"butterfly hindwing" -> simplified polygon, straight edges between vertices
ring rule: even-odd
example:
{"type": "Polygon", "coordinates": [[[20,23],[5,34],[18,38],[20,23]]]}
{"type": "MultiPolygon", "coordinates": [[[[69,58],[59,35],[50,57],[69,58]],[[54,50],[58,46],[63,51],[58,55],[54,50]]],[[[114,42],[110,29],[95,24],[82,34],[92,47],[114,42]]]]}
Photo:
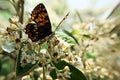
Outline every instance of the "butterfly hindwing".
{"type": "Polygon", "coordinates": [[[36,24],[34,23],[29,23],[27,24],[25,30],[26,28],[26,33],[27,33],[29,38],[34,42],[39,40],[38,29],[36,24]]]}

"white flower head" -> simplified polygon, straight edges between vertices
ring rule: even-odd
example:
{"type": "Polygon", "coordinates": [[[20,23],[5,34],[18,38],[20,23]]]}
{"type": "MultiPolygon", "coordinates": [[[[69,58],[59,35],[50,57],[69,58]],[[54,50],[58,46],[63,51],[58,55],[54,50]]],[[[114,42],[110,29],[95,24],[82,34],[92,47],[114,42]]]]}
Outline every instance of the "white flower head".
{"type": "Polygon", "coordinates": [[[35,64],[38,59],[39,61],[39,58],[34,54],[36,53],[29,55],[31,54],[27,54],[24,50],[21,56],[21,62],[20,60],[21,66],[25,67],[24,66],[28,64],[28,63],[35,64]]]}
{"type": "Polygon", "coordinates": [[[98,29],[98,26],[95,25],[95,23],[89,23],[87,26],[89,30],[88,32],[91,34],[95,34],[97,29],[98,29]]]}

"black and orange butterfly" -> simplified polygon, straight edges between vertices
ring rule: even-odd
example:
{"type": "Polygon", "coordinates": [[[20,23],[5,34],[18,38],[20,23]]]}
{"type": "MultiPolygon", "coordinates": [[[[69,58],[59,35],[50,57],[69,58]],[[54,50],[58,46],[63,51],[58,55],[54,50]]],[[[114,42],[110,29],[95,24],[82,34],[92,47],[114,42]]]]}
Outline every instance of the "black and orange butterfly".
{"type": "MultiPolygon", "coordinates": [[[[31,19],[36,23],[28,23],[26,26],[25,31],[26,29],[26,34],[28,34],[28,36],[32,41],[33,42],[39,42],[39,44],[43,43],[44,42],[54,35],[54,32],[52,32],[51,24],[47,11],[45,7],[42,3],[41,3],[37,5],[32,12],[31,17],[31,19]]],[[[68,16],[68,15],[67,13],[66,17],[64,17],[63,20],[59,23],[58,27],[63,21],[64,20],[66,20],[64,19],[68,16]]]]}
{"type": "Polygon", "coordinates": [[[47,11],[45,7],[41,2],[40,4],[36,6],[32,12],[31,17],[31,19],[36,23],[29,23],[27,24],[25,30],[26,28],[26,34],[27,32],[28,36],[32,41],[32,42],[36,42],[39,41],[41,43],[45,41],[47,40],[45,39],[49,38],[47,37],[53,35],[54,34],[51,29],[51,25],[48,15],[47,11]]]}

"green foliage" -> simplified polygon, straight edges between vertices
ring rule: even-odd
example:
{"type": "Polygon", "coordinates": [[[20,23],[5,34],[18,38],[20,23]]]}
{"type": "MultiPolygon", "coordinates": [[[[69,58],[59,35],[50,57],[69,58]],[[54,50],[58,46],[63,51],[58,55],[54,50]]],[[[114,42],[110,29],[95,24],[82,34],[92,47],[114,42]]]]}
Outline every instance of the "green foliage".
{"type": "Polygon", "coordinates": [[[2,17],[2,20],[10,19],[8,18],[12,16],[11,15],[8,11],[0,11],[0,15],[4,15],[2,16],[0,16],[1,19],[2,17]]]}
{"type": "Polygon", "coordinates": [[[57,79],[57,74],[55,69],[54,69],[50,72],[50,76],[54,79],[57,79]]]}
{"type": "Polygon", "coordinates": [[[69,36],[73,38],[75,42],[79,45],[79,44],[78,40],[74,37],[74,35],[66,30],[63,31],[69,36]]]}
{"type": "MultiPolygon", "coordinates": [[[[67,66],[70,68],[70,74],[71,72],[70,76],[70,79],[68,80],[87,80],[87,79],[83,73],[72,65],[71,65],[68,63],[64,61],[61,61],[57,63],[53,62],[56,68],[59,70],[63,69],[66,65],[67,66]]],[[[55,70],[51,72],[53,73],[52,76],[55,76],[56,76],[55,71],[55,70]]],[[[56,77],[52,77],[54,78],[56,77]]]]}
{"type": "MultiPolygon", "coordinates": [[[[38,61],[34,64],[30,63],[28,63],[24,66],[21,65],[21,61],[22,55],[23,53],[22,48],[26,46],[25,45],[26,41],[25,43],[23,42],[21,46],[21,50],[20,48],[19,53],[17,58],[16,69],[16,76],[18,77],[22,76],[26,74],[35,68],[36,65],[38,61]]],[[[35,52],[31,50],[26,51],[26,53],[30,55],[32,54],[35,54],[35,52]]]]}
{"type": "Polygon", "coordinates": [[[85,59],[91,58],[95,59],[96,58],[96,54],[94,53],[86,53],[85,57],[87,58],[85,59]]]}
{"type": "Polygon", "coordinates": [[[3,58],[1,61],[0,59],[0,75],[8,75],[11,71],[12,73],[12,68],[15,66],[13,64],[15,63],[12,61],[10,62],[5,60],[4,62],[3,58]]]}
{"type": "Polygon", "coordinates": [[[0,59],[0,73],[2,69],[2,63],[0,59]]]}
{"type": "Polygon", "coordinates": [[[34,80],[37,80],[39,77],[40,73],[36,71],[34,71],[34,75],[32,76],[34,76],[34,80]]]}
{"type": "Polygon", "coordinates": [[[76,43],[74,39],[70,36],[62,32],[56,32],[56,36],[58,37],[64,41],[70,44],[70,45],[74,45],[76,43]]]}
{"type": "Polygon", "coordinates": [[[88,35],[84,34],[83,37],[90,39],[90,35],[88,35]]]}

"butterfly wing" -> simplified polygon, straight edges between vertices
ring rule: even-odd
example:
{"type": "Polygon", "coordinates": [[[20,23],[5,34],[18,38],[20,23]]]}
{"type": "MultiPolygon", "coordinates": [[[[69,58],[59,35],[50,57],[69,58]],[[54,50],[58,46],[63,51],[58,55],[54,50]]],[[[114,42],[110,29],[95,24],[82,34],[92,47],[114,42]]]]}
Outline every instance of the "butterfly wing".
{"type": "Polygon", "coordinates": [[[32,12],[31,17],[31,19],[36,23],[28,23],[25,29],[26,29],[26,33],[27,33],[29,38],[34,42],[44,39],[45,37],[50,35],[51,34],[52,34],[51,28],[51,24],[49,19],[47,11],[45,7],[41,2],[40,4],[36,6],[32,12]]]}
{"type": "Polygon", "coordinates": [[[47,11],[45,7],[41,2],[40,4],[36,6],[32,12],[31,17],[31,19],[37,23],[39,27],[44,28],[45,31],[48,32],[46,31],[51,32],[51,25],[47,11]]]}
{"type": "Polygon", "coordinates": [[[39,40],[38,30],[37,25],[38,24],[33,23],[29,23],[27,24],[25,30],[26,28],[26,33],[27,33],[29,38],[34,42],[39,40]]]}

